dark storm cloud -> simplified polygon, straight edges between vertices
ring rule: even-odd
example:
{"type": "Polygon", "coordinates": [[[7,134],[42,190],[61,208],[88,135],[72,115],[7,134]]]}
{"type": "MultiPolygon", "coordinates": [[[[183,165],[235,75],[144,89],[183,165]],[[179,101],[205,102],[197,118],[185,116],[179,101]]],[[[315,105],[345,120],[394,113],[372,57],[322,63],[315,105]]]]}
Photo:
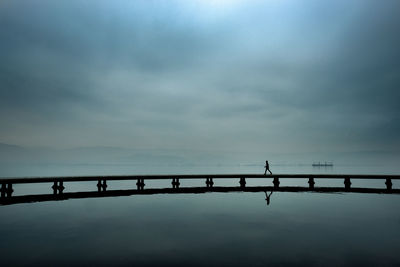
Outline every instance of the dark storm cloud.
{"type": "Polygon", "coordinates": [[[329,147],[353,145],[358,149],[371,146],[397,149],[400,111],[398,107],[400,78],[399,32],[400,19],[396,11],[400,9],[399,1],[353,1],[233,1],[230,6],[210,5],[205,1],[116,1],[6,1],[0,5],[0,103],[1,119],[6,128],[0,137],[6,142],[32,144],[44,141],[37,136],[37,128],[25,126],[39,122],[51,132],[54,139],[49,143],[81,144],[86,142],[114,144],[197,147],[228,147],[232,144],[261,149],[265,146],[280,148],[280,144],[293,145],[292,150],[305,149],[317,140],[329,147]],[[15,132],[21,128],[30,136],[15,132]],[[56,129],[48,126],[55,123],[56,129]]]}
{"type": "MultiPolygon", "coordinates": [[[[104,2],[94,3],[39,1],[35,3],[28,1],[20,3],[5,3],[1,11],[1,42],[0,47],[3,59],[1,65],[2,107],[25,109],[34,108],[36,112],[49,112],[48,108],[71,103],[81,103],[84,107],[93,101],[95,105],[104,105],[97,96],[102,90],[96,86],[102,83],[101,78],[119,69],[134,72],[156,74],[188,68],[208,46],[215,47],[215,41],[207,41],[203,33],[191,25],[187,25],[175,20],[167,10],[166,14],[158,10],[155,3],[150,5],[155,11],[149,17],[143,14],[148,6],[142,2],[137,5],[127,4],[120,6],[104,2]],[[124,12],[123,8],[128,8],[130,12],[124,12]]],[[[140,93],[143,86],[130,79],[131,84],[121,85],[133,87],[133,102],[137,101],[135,90],[140,98],[144,96],[140,93]]],[[[109,85],[111,90],[113,85],[109,85]]]]}

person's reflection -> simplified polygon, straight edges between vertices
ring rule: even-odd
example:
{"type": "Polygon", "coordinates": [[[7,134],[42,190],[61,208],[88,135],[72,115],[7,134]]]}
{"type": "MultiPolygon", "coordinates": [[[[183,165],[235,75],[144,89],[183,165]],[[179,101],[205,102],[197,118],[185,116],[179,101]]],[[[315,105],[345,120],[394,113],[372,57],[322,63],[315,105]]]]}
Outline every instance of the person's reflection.
{"type": "Polygon", "coordinates": [[[266,195],[266,199],[265,200],[267,201],[267,205],[271,204],[270,203],[270,198],[273,192],[272,190],[270,194],[267,193],[267,191],[264,191],[266,195]]]}

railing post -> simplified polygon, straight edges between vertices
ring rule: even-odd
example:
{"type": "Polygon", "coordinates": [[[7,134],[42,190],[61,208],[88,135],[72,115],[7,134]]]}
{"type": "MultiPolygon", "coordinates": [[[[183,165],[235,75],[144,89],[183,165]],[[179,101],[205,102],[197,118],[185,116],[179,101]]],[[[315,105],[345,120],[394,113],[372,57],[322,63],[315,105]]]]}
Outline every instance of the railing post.
{"type": "Polygon", "coordinates": [[[57,193],[57,181],[54,181],[52,188],[53,190],[53,194],[56,195],[57,193]]]}
{"type": "Polygon", "coordinates": [[[105,192],[108,186],[107,185],[106,179],[100,180],[102,179],[98,179],[97,188],[98,188],[98,192],[104,191],[105,192]]]}
{"type": "Polygon", "coordinates": [[[101,192],[102,188],[102,186],[101,179],[99,179],[97,184],[98,192],[101,192]]]}
{"type": "Polygon", "coordinates": [[[137,178],[137,184],[136,182],[137,188],[137,190],[143,190],[145,185],[144,183],[144,179],[143,178],[139,178],[138,180],[137,178]]]}
{"type": "Polygon", "coordinates": [[[213,178],[206,178],[206,187],[208,188],[212,188],[214,183],[213,180],[213,178]]]}
{"type": "Polygon", "coordinates": [[[241,177],[239,183],[242,188],[244,188],[246,186],[246,182],[245,177],[241,177]]]}
{"type": "Polygon", "coordinates": [[[1,198],[4,198],[6,196],[7,186],[6,188],[6,183],[2,183],[1,190],[0,189],[1,193],[1,198]]]}
{"type": "Polygon", "coordinates": [[[344,179],[344,183],[346,191],[347,190],[349,190],[351,186],[351,182],[349,177],[348,177],[344,179]]]}
{"type": "Polygon", "coordinates": [[[310,177],[312,178],[309,178],[308,185],[309,183],[309,187],[310,189],[314,189],[314,187],[315,183],[314,178],[310,177]]]}
{"type": "Polygon", "coordinates": [[[10,183],[8,183],[7,192],[7,197],[11,197],[14,190],[13,191],[12,184],[10,183]]]}
{"type": "Polygon", "coordinates": [[[279,188],[280,183],[279,178],[280,177],[274,177],[273,184],[274,184],[274,188],[279,188]]]}
{"type": "Polygon", "coordinates": [[[387,188],[387,190],[391,190],[392,188],[392,182],[390,178],[387,178],[385,183],[387,188]]]}
{"type": "Polygon", "coordinates": [[[103,179],[103,181],[102,188],[104,192],[105,192],[108,186],[106,180],[107,179],[103,179]]]}
{"type": "Polygon", "coordinates": [[[54,181],[52,188],[53,189],[53,193],[54,195],[58,194],[62,194],[64,189],[66,188],[63,185],[63,181],[54,181]]]}
{"type": "Polygon", "coordinates": [[[62,194],[65,188],[63,185],[63,181],[59,181],[58,192],[60,194],[62,194]]]}
{"type": "Polygon", "coordinates": [[[172,185],[174,189],[178,189],[180,184],[179,179],[180,178],[173,178],[172,183],[172,185]]]}

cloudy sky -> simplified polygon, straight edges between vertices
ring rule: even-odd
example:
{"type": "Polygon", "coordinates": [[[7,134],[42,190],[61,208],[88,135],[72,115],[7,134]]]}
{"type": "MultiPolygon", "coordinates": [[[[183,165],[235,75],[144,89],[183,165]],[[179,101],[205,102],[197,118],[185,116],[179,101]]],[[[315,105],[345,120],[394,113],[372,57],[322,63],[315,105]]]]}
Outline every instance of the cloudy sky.
{"type": "Polygon", "coordinates": [[[331,1],[309,0],[190,0],[65,1],[45,0],[1,0],[0,8],[0,142],[23,146],[63,148],[87,146],[109,146],[148,149],[184,149],[193,150],[246,152],[269,151],[275,152],[400,151],[400,0],[339,0],[331,1]]]}

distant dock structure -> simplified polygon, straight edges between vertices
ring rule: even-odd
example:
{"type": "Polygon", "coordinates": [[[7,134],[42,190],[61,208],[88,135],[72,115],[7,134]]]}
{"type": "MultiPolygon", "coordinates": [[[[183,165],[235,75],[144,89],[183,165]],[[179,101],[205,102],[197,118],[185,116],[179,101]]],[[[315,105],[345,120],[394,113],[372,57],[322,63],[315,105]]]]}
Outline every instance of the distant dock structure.
{"type": "Polygon", "coordinates": [[[333,167],[333,163],[331,162],[326,162],[326,161],[322,163],[320,162],[316,163],[315,161],[312,165],[314,167],[333,167]]]}

